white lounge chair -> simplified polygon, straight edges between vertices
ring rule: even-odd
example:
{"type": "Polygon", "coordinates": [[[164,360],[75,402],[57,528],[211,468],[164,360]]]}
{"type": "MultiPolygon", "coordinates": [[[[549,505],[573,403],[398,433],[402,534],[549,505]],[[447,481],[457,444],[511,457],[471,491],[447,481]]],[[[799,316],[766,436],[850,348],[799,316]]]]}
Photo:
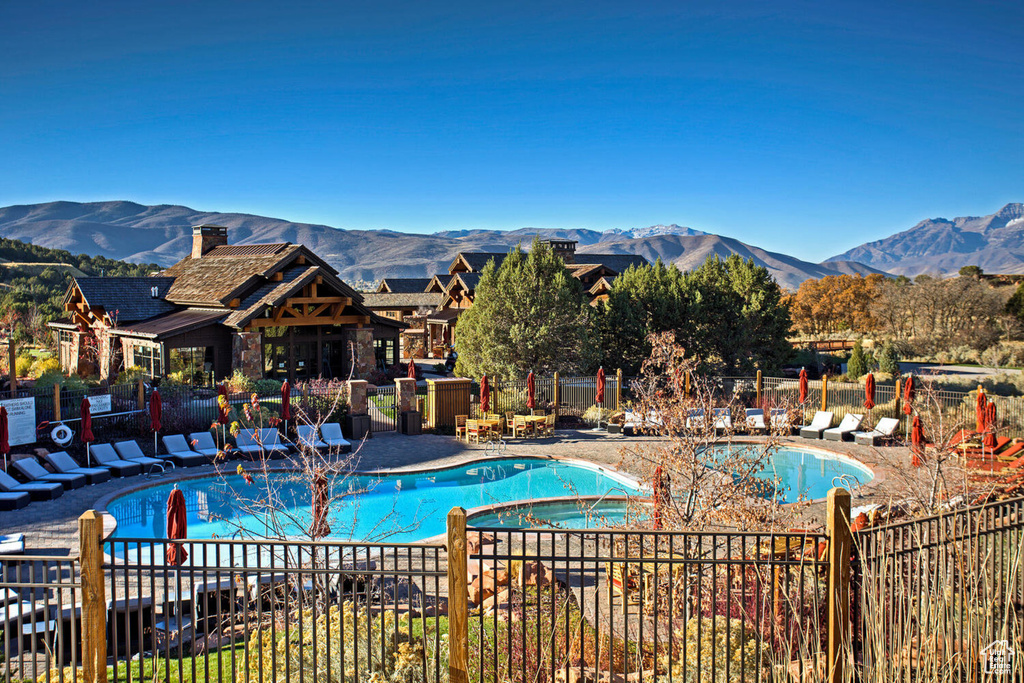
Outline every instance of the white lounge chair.
{"type": "Polygon", "coordinates": [[[831,426],[833,415],[832,411],[817,411],[810,424],[800,428],[800,436],[804,438],[820,439],[823,432],[831,426]]]}
{"type": "Polygon", "coordinates": [[[11,462],[12,466],[31,482],[60,482],[66,490],[76,489],[86,485],[88,479],[82,474],[70,474],[52,473],[46,470],[39,462],[32,458],[22,458],[11,462]]]}
{"type": "Polygon", "coordinates": [[[0,556],[17,555],[23,555],[25,551],[25,538],[23,533],[13,533],[15,534],[0,535],[0,556]]]}
{"type": "Polygon", "coordinates": [[[320,431],[323,441],[327,443],[328,447],[333,449],[338,448],[340,453],[346,453],[350,451],[351,447],[351,443],[343,437],[340,423],[326,422],[321,427],[320,431]]]}
{"type": "Polygon", "coordinates": [[[752,432],[757,431],[763,432],[767,430],[764,413],[763,409],[746,409],[745,412],[747,430],[752,432]]]}
{"type": "Polygon", "coordinates": [[[873,430],[864,431],[857,431],[853,433],[853,438],[856,444],[873,446],[878,444],[880,441],[892,439],[899,424],[899,420],[894,418],[880,418],[873,430]]]}
{"type": "Polygon", "coordinates": [[[716,431],[720,431],[722,432],[731,430],[733,426],[731,416],[731,412],[729,408],[715,408],[713,411],[713,417],[715,418],[714,427],[716,431]]]}
{"type": "Polygon", "coordinates": [[[308,425],[297,425],[298,442],[299,446],[315,449],[325,449],[330,446],[320,438],[319,431],[316,427],[308,425]]]}
{"type": "Polygon", "coordinates": [[[82,467],[65,452],[46,453],[42,456],[45,461],[59,473],[68,474],[77,474],[85,476],[88,484],[93,484],[102,483],[111,479],[112,475],[111,471],[104,467],[82,467]]]}
{"type": "Polygon", "coordinates": [[[862,414],[855,414],[849,413],[844,416],[838,427],[827,429],[822,433],[825,440],[843,441],[853,439],[853,433],[859,429],[864,417],[862,414]]]}
{"type": "Polygon", "coordinates": [[[209,431],[202,431],[200,432],[194,432],[189,434],[189,443],[191,450],[211,458],[215,457],[221,452],[209,431]]]}
{"type": "Polygon", "coordinates": [[[147,473],[151,473],[153,469],[160,467],[163,472],[168,466],[175,469],[175,463],[168,459],[145,456],[138,444],[133,440],[128,440],[114,443],[113,446],[117,453],[122,459],[139,463],[147,473]]]}
{"type": "Polygon", "coordinates": [[[705,423],[705,415],[703,410],[699,409],[689,409],[686,420],[686,428],[693,430],[700,430],[704,429],[705,423]]]}
{"type": "Polygon", "coordinates": [[[189,448],[188,443],[184,435],[166,435],[161,438],[164,448],[168,453],[167,458],[174,462],[177,466],[186,467],[198,466],[211,463],[212,459],[189,448]]]}
{"type": "Polygon", "coordinates": [[[783,433],[789,434],[792,428],[788,411],[784,408],[772,408],[770,411],[770,425],[773,430],[783,433]]]}
{"type": "Polygon", "coordinates": [[[93,444],[91,447],[91,457],[101,466],[109,469],[111,473],[114,477],[126,477],[140,474],[143,470],[143,464],[138,462],[130,461],[121,459],[110,444],[93,444]]]}

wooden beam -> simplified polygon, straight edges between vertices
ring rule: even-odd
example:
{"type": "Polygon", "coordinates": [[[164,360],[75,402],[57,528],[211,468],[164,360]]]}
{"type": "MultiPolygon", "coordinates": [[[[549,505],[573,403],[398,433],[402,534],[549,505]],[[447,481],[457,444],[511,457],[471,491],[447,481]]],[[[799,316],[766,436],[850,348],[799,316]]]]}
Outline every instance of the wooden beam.
{"type": "Polygon", "coordinates": [[[240,299],[238,298],[233,298],[235,299],[230,300],[228,304],[228,307],[234,309],[234,308],[238,308],[240,305],[240,299]]]}
{"type": "Polygon", "coordinates": [[[344,324],[351,324],[360,325],[367,324],[369,320],[368,316],[354,315],[347,315],[332,317],[322,316],[303,316],[287,317],[279,320],[266,318],[255,318],[248,324],[254,328],[277,326],[325,325],[344,324]]]}
{"type": "Polygon", "coordinates": [[[316,275],[315,278],[315,283],[319,285],[323,283],[323,279],[322,275],[316,275]]]}
{"type": "Polygon", "coordinates": [[[305,265],[306,263],[306,258],[304,254],[299,254],[295,262],[299,265],[305,265]]]}
{"type": "Polygon", "coordinates": [[[279,271],[271,275],[270,280],[274,282],[279,282],[283,281],[283,271],[279,271]]]}
{"type": "Polygon", "coordinates": [[[349,297],[334,296],[328,297],[319,297],[315,296],[309,297],[301,297],[289,297],[286,301],[285,305],[290,306],[301,304],[342,304],[347,306],[352,304],[352,299],[349,297]]]}

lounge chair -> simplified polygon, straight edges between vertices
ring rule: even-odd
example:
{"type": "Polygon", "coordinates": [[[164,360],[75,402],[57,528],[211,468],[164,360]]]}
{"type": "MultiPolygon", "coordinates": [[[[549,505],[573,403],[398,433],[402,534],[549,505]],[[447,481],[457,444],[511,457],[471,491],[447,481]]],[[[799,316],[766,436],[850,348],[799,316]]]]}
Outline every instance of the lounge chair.
{"type": "Polygon", "coordinates": [[[161,467],[163,472],[169,466],[173,469],[175,466],[174,462],[163,458],[145,456],[138,444],[133,440],[118,442],[113,444],[115,450],[122,459],[138,463],[146,469],[147,473],[151,473],[156,467],[161,467]]]}
{"type": "Polygon", "coordinates": [[[705,425],[705,415],[703,410],[699,409],[690,409],[688,412],[685,425],[687,429],[700,430],[704,429],[705,425]]]}
{"type": "Polygon", "coordinates": [[[745,409],[746,427],[748,431],[753,432],[758,431],[763,432],[767,431],[763,409],[745,409]]]}
{"type": "Polygon", "coordinates": [[[262,428],[259,431],[261,441],[265,449],[280,452],[286,455],[291,451],[291,447],[290,443],[282,439],[280,432],[277,428],[262,428]]]}
{"type": "Polygon", "coordinates": [[[213,459],[205,455],[192,450],[188,445],[188,443],[184,435],[167,435],[162,437],[162,441],[164,448],[168,453],[167,458],[174,462],[176,466],[185,467],[189,467],[210,464],[213,459]]]}
{"type": "Polygon", "coordinates": [[[328,445],[332,449],[338,448],[340,453],[348,453],[351,449],[351,443],[343,437],[340,424],[333,422],[325,422],[321,427],[320,431],[322,438],[328,445]]]}
{"type": "Polygon", "coordinates": [[[800,436],[804,438],[819,439],[822,437],[822,433],[831,426],[833,413],[829,411],[817,411],[810,424],[800,428],[800,436]]]}
{"type": "Polygon", "coordinates": [[[189,445],[192,450],[205,456],[211,459],[215,458],[221,452],[209,431],[203,431],[199,432],[194,432],[189,434],[189,445]]]}
{"type": "Polygon", "coordinates": [[[859,429],[864,417],[862,414],[855,414],[849,413],[844,416],[838,427],[824,430],[823,435],[825,440],[841,441],[853,439],[853,433],[859,429]]]}
{"type": "Polygon", "coordinates": [[[7,493],[28,493],[33,501],[44,501],[57,499],[63,494],[64,490],[63,484],[56,482],[41,482],[19,483],[6,472],[0,471],[0,492],[7,493]]]}
{"type": "Polygon", "coordinates": [[[112,476],[111,471],[104,467],[82,467],[65,452],[46,453],[41,457],[55,470],[60,473],[67,474],[80,474],[86,477],[88,484],[95,484],[104,482],[110,480],[112,476]]]}
{"type": "Polygon", "coordinates": [[[325,449],[330,446],[320,438],[319,431],[316,427],[308,425],[299,425],[296,427],[298,438],[298,446],[315,449],[325,449]]]}
{"type": "Polygon", "coordinates": [[[31,498],[28,492],[0,492],[0,511],[11,511],[24,508],[31,502],[31,498]]]}
{"type": "Polygon", "coordinates": [[[138,475],[143,471],[143,464],[138,462],[130,461],[121,459],[110,444],[93,444],[91,447],[91,453],[92,457],[99,465],[108,469],[114,477],[125,477],[138,475]]]}
{"type": "Polygon", "coordinates": [[[280,459],[284,457],[287,451],[280,443],[275,446],[274,440],[264,443],[263,430],[249,429],[241,429],[236,437],[236,449],[245,457],[251,460],[266,459],[280,459]]]}
{"type": "Polygon", "coordinates": [[[60,482],[67,491],[83,487],[87,482],[86,476],[81,474],[70,474],[52,473],[46,470],[39,462],[32,458],[24,458],[13,461],[12,466],[31,482],[60,482]]]}
{"type": "Polygon", "coordinates": [[[715,420],[714,425],[715,430],[723,432],[732,430],[733,426],[731,416],[731,412],[729,408],[715,408],[713,411],[713,416],[715,420]]]}
{"type": "Polygon", "coordinates": [[[792,429],[788,412],[785,408],[772,408],[770,411],[770,425],[772,429],[784,433],[789,434],[792,429]]]}
{"type": "Polygon", "coordinates": [[[0,535],[0,556],[17,555],[23,555],[25,552],[25,542],[23,533],[13,533],[15,534],[0,535]]]}
{"type": "Polygon", "coordinates": [[[899,425],[899,420],[895,418],[880,418],[873,430],[866,431],[857,431],[852,434],[856,444],[873,446],[884,440],[891,440],[894,436],[895,432],[899,425]]]}

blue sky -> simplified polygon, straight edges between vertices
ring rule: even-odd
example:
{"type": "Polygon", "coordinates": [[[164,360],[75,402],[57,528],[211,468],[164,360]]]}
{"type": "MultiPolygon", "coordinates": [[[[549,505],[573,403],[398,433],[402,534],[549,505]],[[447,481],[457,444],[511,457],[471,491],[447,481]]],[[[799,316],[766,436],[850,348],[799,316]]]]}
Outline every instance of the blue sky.
{"type": "Polygon", "coordinates": [[[47,201],[127,199],[145,203],[181,203],[202,210],[249,212],[346,228],[380,228],[424,232],[442,229],[544,227],[628,228],[675,222],[815,261],[908,227],[926,217],[988,214],[1010,201],[1024,201],[1024,7],[1023,3],[637,2],[195,2],[44,2],[0,2],[0,205],[47,201]]]}

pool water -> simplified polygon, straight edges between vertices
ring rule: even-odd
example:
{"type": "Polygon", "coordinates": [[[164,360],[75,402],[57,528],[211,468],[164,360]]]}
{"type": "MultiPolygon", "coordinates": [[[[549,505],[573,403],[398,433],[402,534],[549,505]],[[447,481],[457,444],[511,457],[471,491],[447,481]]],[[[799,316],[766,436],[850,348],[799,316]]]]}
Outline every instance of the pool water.
{"type": "MultiPolygon", "coordinates": [[[[355,475],[333,482],[330,522],[332,529],[331,538],[365,540],[385,539],[389,542],[412,542],[445,533],[447,512],[454,506],[469,508],[550,497],[641,494],[633,480],[616,473],[578,461],[571,462],[534,458],[520,458],[481,462],[430,472],[381,476],[355,475]],[[349,485],[360,493],[351,497],[337,498],[349,485]]],[[[262,515],[252,513],[254,503],[269,487],[289,513],[277,519],[283,535],[302,536],[312,516],[310,485],[288,472],[269,472],[270,484],[258,481],[250,486],[237,474],[186,479],[176,483],[185,495],[189,538],[227,538],[242,528],[254,535],[270,535],[262,515]]],[[[167,498],[175,485],[167,482],[116,497],[106,508],[118,521],[115,538],[165,538],[167,498]]]]}
{"type": "Polygon", "coordinates": [[[543,528],[548,527],[568,529],[580,529],[610,527],[624,527],[639,523],[644,524],[648,518],[643,513],[644,507],[636,505],[630,506],[626,501],[616,500],[582,500],[562,502],[544,502],[478,514],[469,519],[469,524],[476,527],[543,528]]]}
{"type": "MultiPolygon", "coordinates": [[[[775,451],[764,469],[754,475],[763,481],[778,485],[774,492],[780,501],[787,503],[825,498],[829,490],[835,486],[851,487],[866,484],[875,477],[872,471],[854,460],[810,449],[783,446],[775,451]],[[839,481],[840,476],[846,478],[844,482],[839,481]]],[[[769,485],[765,490],[766,496],[774,493],[769,485]]],[[[732,451],[741,450],[744,446],[733,446],[732,451]]]]}

